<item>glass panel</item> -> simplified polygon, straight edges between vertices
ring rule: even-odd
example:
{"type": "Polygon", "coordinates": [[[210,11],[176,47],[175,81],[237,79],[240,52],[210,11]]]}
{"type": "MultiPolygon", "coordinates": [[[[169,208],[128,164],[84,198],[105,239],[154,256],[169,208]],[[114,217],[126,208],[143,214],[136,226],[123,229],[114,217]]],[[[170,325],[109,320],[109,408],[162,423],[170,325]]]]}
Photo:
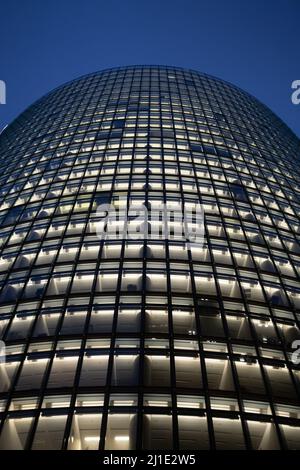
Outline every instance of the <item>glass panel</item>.
{"type": "Polygon", "coordinates": [[[102,416],[101,414],[74,414],[73,417],[70,435],[68,445],[68,450],[97,450],[99,447],[102,416]]]}
{"type": "Polygon", "coordinates": [[[172,437],[172,417],[165,415],[157,415],[154,414],[150,415],[144,415],[143,420],[143,449],[151,450],[155,450],[159,449],[163,450],[172,449],[173,438],[172,437]]]}
{"type": "Polygon", "coordinates": [[[207,375],[208,385],[210,389],[221,390],[234,390],[234,386],[230,362],[226,360],[216,359],[206,359],[206,369],[207,375]]]}
{"type": "Polygon", "coordinates": [[[300,428],[296,426],[282,425],[280,425],[280,428],[283,433],[284,436],[289,450],[299,450],[300,448],[300,428]]]}
{"type": "Polygon", "coordinates": [[[283,367],[271,366],[264,366],[268,378],[271,385],[272,393],[274,397],[282,398],[287,397],[296,400],[297,396],[296,391],[293,385],[291,377],[287,368],[283,367]]]}
{"type": "Polygon", "coordinates": [[[205,417],[193,416],[178,416],[179,443],[180,449],[197,450],[205,450],[210,448],[208,431],[207,426],[207,422],[205,417]]]}
{"type": "Polygon", "coordinates": [[[15,376],[19,366],[20,365],[16,362],[7,362],[5,363],[0,363],[0,392],[6,392],[10,389],[15,376]]]}
{"type": "Polygon", "coordinates": [[[69,387],[73,386],[74,379],[78,360],[78,357],[69,356],[71,357],[56,357],[53,362],[47,386],[48,388],[65,387],[69,387]]]}
{"type": "Polygon", "coordinates": [[[65,426],[67,418],[67,415],[57,416],[44,416],[42,414],[39,418],[38,425],[36,430],[32,447],[32,450],[60,450],[62,446],[62,442],[64,434],[65,426]]]}
{"type": "Polygon", "coordinates": [[[103,386],[106,384],[106,380],[108,361],[108,355],[85,355],[82,366],[81,371],[80,381],[79,386],[103,386]]]}
{"type": "Polygon", "coordinates": [[[239,420],[218,418],[217,418],[213,418],[214,436],[215,434],[216,448],[218,450],[245,450],[245,443],[241,423],[239,420]]]}
{"type": "Polygon", "coordinates": [[[21,390],[40,389],[44,375],[48,365],[49,360],[45,358],[46,359],[40,359],[34,360],[26,359],[23,365],[19,379],[17,383],[16,389],[21,390]]]}
{"type": "Polygon", "coordinates": [[[254,363],[248,364],[245,362],[236,362],[235,364],[238,375],[240,386],[242,393],[257,393],[264,394],[266,393],[259,365],[254,363]]]}
{"type": "Polygon", "coordinates": [[[199,357],[189,357],[175,356],[176,380],[176,387],[198,388],[202,388],[202,377],[199,357]]]}
{"type": "Polygon", "coordinates": [[[249,432],[251,439],[252,445],[254,450],[276,450],[280,449],[279,443],[276,431],[275,425],[271,423],[268,423],[256,421],[248,421],[247,423],[249,432]]]}
{"type": "Polygon", "coordinates": [[[136,416],[133,414],[110,414],[108,417],[107,427],[105,441],[105,450],[130,450],[135,449],[136,431],[136,416]]]}
{"type": "Polygon", "coordinates": [[[33,417],[27,417],[23,418],[18,418],[16,419],[10,418],[5,421],[4,426],[1,433],[0,440],[0,450],[23,450],[26,444],[26,440],[33,421],[33,417]]]}
{"type": "Polygon", "coordinates": [[[170,386],[170,362],[168,357],[162,356],[146,356],[145,358],[144,381],[146,386],[170,386]]]}
{"type": "Polygon", "coordinates": [[[126,385],[126,386],[135,385],[138,383],[138,366],[139,364],[138,360],[138,356],[132,355],[119,355],[114,357],[112,377],[112,385],[116,386],[117,385],[121,386],[126,385]]]}

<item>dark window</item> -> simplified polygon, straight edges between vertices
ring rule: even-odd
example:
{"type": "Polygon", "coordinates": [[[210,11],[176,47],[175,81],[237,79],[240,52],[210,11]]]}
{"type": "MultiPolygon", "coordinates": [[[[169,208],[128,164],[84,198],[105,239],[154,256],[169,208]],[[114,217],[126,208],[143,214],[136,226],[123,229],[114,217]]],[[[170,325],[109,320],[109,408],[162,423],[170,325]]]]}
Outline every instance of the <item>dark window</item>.
{"type": "Polygon", "coordinates": [[[226,149],[222,148],[217,148],[217,152],[219,156],[230,158],[232,158],[232,155],[230,151],[226,149]]]}
{"type": "Polygon", "coordinates": [[[123,129],[125,125],[125,120],[123,119],[117,119],[113,121],[112,126],[113,129],[123,129]]]}
{"type": "Polygon", "coordinates": [[[203,149],[201,145],[199,144],[191,144],[190,147],[192,151],[197,152],[203,152],[203,149]]]}
{"type": "Polygon", "coordinates": [[[205,153],[214,154],[216,154],[216,151],[214,147],[212,146],[210,146],[203,144],[203,148],[205,153]]]}
{"type": "Polygon", "coordinates": [[[231,192],[236,199],[244,201],[248,201],[248,198],[246,190],[240,185],[236,184],[229,184],[229,188],[231,192]]]}

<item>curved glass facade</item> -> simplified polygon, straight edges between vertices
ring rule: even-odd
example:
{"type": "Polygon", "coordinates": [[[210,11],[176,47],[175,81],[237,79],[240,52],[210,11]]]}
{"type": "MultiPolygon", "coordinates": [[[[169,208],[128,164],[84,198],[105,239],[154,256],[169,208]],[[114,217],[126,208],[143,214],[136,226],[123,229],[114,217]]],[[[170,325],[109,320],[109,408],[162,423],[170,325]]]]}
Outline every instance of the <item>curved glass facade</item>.
{"type": "MultiPolygon", "coordinates": [[[[299,139],[266,107],[237,87],[198,72],[163,66],[139,66],[107,70],[79,78],[52,91],[19,116],[0,136],[0,241],[0,334],[6,348],[0,366],[0,449],[300,449],[300,368],[292,354],[299,339],[300,285],[300,202],[299,139]],[[122,205],[154,207],[158,203],[184,203],[192,206],[201,202],[205,219],[204,243],[198,246],[174,239],[101,239],[97,233],[98,205],[109,202],[118,211],[122,205]]],[[[156,221],[159,232],[163,220],[156,221]]]]}

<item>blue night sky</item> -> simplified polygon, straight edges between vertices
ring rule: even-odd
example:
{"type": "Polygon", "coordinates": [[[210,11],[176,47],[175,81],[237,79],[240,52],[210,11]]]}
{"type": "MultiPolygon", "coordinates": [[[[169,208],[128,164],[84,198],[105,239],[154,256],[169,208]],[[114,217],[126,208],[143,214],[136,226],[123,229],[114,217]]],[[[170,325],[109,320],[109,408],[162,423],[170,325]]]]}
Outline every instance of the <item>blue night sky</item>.
{"type": "Polygon", "coordinates": [[[0,128],[7,124],[35,100],[53,88],[80,75],[105,68],[122,65],[145,64],[161,64],[181,66],[194,69],[217,76],[233,83],[248,91],[270,107],[300,136],[300,105],[293,105],[291,101],[291,83],[295,80],[300,80],[300,0],[150,0],[43,0],[2,0],[0,10],[1,19],[0,40],[1,47],[0,66],[0,79],[7,83],[7,105],[0,105],[0,128]]]}

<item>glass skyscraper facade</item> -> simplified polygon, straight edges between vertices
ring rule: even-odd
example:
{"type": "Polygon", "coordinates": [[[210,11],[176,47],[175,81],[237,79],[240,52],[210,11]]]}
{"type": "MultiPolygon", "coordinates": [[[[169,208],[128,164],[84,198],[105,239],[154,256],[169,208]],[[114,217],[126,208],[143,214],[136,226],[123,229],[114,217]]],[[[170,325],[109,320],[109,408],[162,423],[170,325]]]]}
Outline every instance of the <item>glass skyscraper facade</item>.
{"type": "MultiPolygon", "coordinates": [[[[0,366],[0,449],[300,449],[300,368],[294,354],[299,339],[300,277],[300,141],[287,126],[259,101],[231,84],[195,71],[159,66],[141,66],[112,69],[87,75],[54,90],[28,108],[0,135],[0,333],[5,349],[0,366]],[[109,202],[118,212],[123,205],[154,207],[157,203],[185,203],[193,207],[200,202],[204,211],[204,242],[199,246],[175,239],[105,239],[97,235],[98,205],[109,202]]],[[[160,232],[163,219],[156,224],[160,232]]]]}

